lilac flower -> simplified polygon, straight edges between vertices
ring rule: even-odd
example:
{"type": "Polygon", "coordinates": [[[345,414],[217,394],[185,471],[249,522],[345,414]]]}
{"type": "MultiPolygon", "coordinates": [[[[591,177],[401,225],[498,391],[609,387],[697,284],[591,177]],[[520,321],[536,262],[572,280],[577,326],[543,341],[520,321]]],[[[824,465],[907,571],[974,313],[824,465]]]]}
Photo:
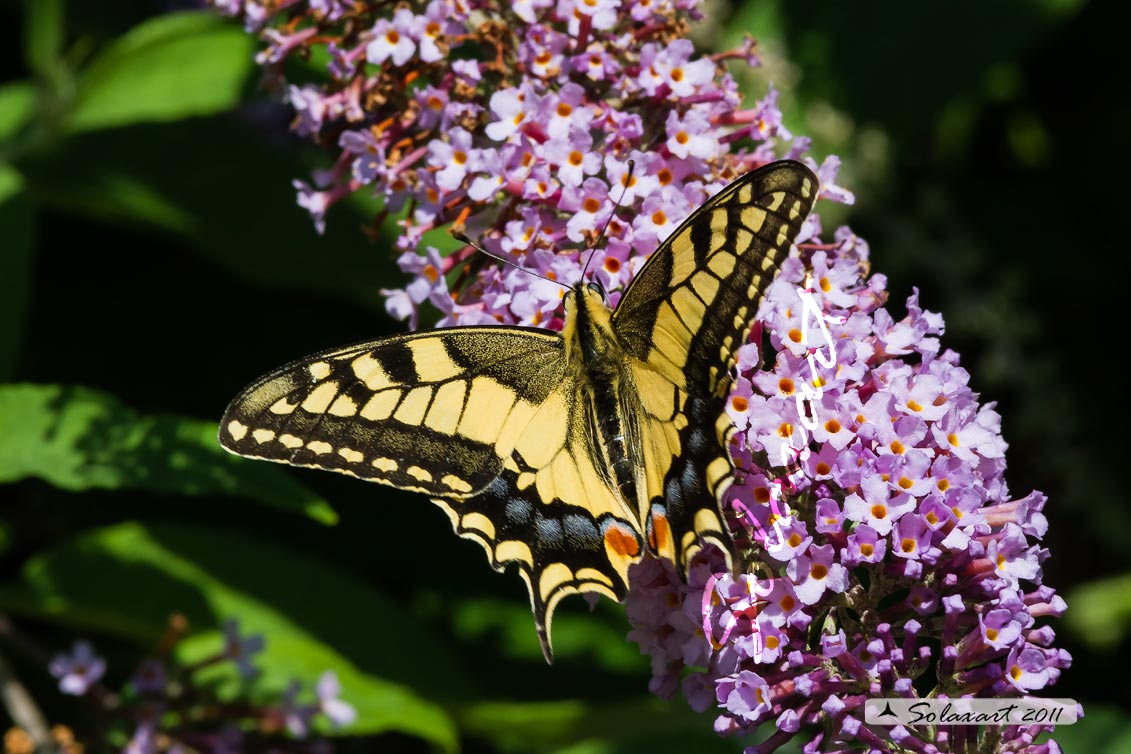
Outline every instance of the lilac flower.
{"type": "Polygon", "coordinates": [[[100,680],[106,669],[106,663],[104,659],[95,654],[91,644],[83,639],[74,643],[71,653],[59,653],[52,658],[49,664],[49,672],[59,680],[60,690],[66,694],[81,696],[100,680]]]}
{"type": "Polygon", "coordinates": [[[292,680],[284,693],[281,707],[279,711],[282,717],[287,731],[293,736],[301,739],[307,736],[316,711],[313,707],[299,702],[298,697],[302,684],[296,680],[292,680]]]}
{"type": "Polygon", "coordinates": [[[372,40],[367,47],[367,57],[370,63],[381,63],[391,59],[395,65],[403,65],[410,59],[416,50],[412,35],[415,19],[411,11],[406,8],[400,8],[395,11],[393,21],[379,19],[372,31],[372,40]]]}
{"type": "Polygon", "coordinates": [[[135,673],[131,681],[134,688],[138,693],[161,693],[165,691],[167,678],[164,666],[160,660],[148,659],[143,662],[135,673]]]}
{"type": "Polygon", "coordinates": [[[225,641],[223,651],[224,657],[235,662],[242,677],[249,680],[259,672],[252,663],[254,656],[263,650],[266,641],[262,635],[255,635],[241,636],[237,619],[232,618],[225,621],[224,627],[225,641]]]}
{"type": "Polygon", "coordinates": [[[356,718],[356,711],[354,707],[340,698],[341,686],[334,671],[326,671],[317,683],[316,690],[320,711],[336,726],[345,726],[351,724],[356,718]]]}
{"type": "Polygon", "coordinates": [[[155,720],[147,719],[138,726],[124,750],[124,754],[154,754],[158,751],[157,740],[158,733],[155,720]]]}

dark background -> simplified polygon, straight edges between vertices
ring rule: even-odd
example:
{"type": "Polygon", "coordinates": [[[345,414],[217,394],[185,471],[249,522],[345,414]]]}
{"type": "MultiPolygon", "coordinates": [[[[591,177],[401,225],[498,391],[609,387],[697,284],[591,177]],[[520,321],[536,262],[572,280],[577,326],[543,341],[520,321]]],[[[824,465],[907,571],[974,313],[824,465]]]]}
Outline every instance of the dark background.
{"type": "MultiPolygon", "coordinates": [[[[327,646],[361,673],[397,682],[442,710],[467,751],[721,751],[706,718],[646,697],[647,662],[623,642],[623,611],[605,603],[590,617],[580,600],[566,602],[554,627],[558,662],[550,669],[541,661],[519,579],[493,575],[475,545],[455,539],[442,512],[411,496],[329,475],[230,463],[211,447],[208,432],[231,397],[250,379],[296,356],[398,330],[383,312],[379,288],[400,286],[387,232],[374,244],[361,232],[373,210],[358,201],[330,212],[326,236],[317,237],[289,186],[326,158],[285,133],[289,115],[258,88],[250,41],[235,27],[214,25],[163,69],[119,44],[131,27],[176,5],[145,0],[69,4],[54,24],[51,0],[29,14],[17,2],[0,5],[0,173],[0,380],[31,385],[25,393],[0,384],[0,524],[0,610],[35,647],[54,653],[84,635],[111,657],[110,681],[120,683],[157,639],[166,614],[179,609],[204,636],[230,614],[269,606],[303,634],[308,683],[333,662],[327,646]],[[173,572],[172,557],[200,565],[212,581],[173,572]],[[159,549],[152,561],[133,558],[135,534],[159,549]],[[324,524],[329,500],[341,521],[324,524]]],[[[1120,235],[1127,213],[1126,33],[1115,4],[1069,0],[924,3],[748,2],[713,7],[698,42],[721,50],[748,29],[764,44],[767,68],[747,82],[753,98],[775,80],[792,130],[815,137],[815,154],[839,153],[858,203],[837,217],[871,243],[873,270],[888,275],[893,311],[918,286],[923,306],[947,317],[944,345],[960,352],[977,391],[1003,414],[1011,490],[1018,498],[1034,488],[1049,494],[1046,581],[1069,600],[1069,614],[1054,626],[1075,662],[1051,692],[1083,701],[1088,718],[1057,736],[1069,753],[1130,751],[1131,506],[1127,503],[1126,279],[1120,235]]],[[[95,713],[58,693],[35,653],[0,631],[0,648],[51,719],[83,729],[95,713]]],[[[440,739],[390,722],[360,730],[346,747],[415,752],[440,739]]]]}

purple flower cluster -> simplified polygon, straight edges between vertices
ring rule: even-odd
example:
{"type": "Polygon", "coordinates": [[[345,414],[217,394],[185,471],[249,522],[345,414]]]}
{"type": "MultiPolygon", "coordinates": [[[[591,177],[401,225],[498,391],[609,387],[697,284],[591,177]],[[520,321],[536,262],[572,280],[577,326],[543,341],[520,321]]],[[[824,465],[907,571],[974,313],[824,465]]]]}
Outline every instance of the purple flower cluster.
{"type": "MultiPolygon", "coordinates": [[[[1005,444],[993,404],[980,404],[954,351],[940,351],[943,318],[920,308],[916,292],[906,302],[907,315],[897,320],[884,306],[887,297],[883,275],[868,276],[867,245],[842,227],[831,244],[805,243],[771,288],[759,317],[773,351],[764,370],[756,343],[744,345],[727,410],[739,430],[732,453],[739,473],[727,503],[741,560],[732,571],[716,550],[701,558],[684,585],[668,563],[650,559],[633,568],[628,601],[631,636],[652,659],[654,692],[671,697],[680,686],[694,709],[719,709],[715,727],[720,734],[752,733],[766,723],[774,732],[747,754],[771,752],[805,728],[805,752],[874,751],[954,752],[975,750],[977,727],[936,731],[865,725],[862,703],[876,696],[1014,697],[1045,689],[1071,663],[1068,653],[1052,647],[1053,629],[1035,625],[1038,618],[1063,614],[1065,602],[1041,582],[1041,562],[1049,553],[1035,544],[1047,530],[1042,493],[1012,500],[1003,478],[1005,444]]],[[[997,744],[976,750],[1039,753],[1060,751],[1055,743],[1032,744],[1044,727],[1002,728],[997,744]]]]}
{"type": "MultiPolygon", "coordinates": [[[[385,292],[390,313],[415,325],[419,308],[427,300],[443,314],[440,324],[517,323],[560,329],[561,285],[579,281],[584,264],[612,295],[612,303],[646,257],[695,208],[739,174],[777,157],[776,146],[787,142],[790,156],[799,160],[810,144],[784,128],[775,89],[751,108],[740,109],[740,93],[722,61],[758,64],[752,40],[741,48],[712,56],[699,55],[684,36],[700,0],[439,0],[393,7],[376,3],[213,1],[223,11],[239,14],[268,44],[259,59],[274,70],[289,56],[321,46],[328,61],[324,85],[287,85],[288,98],[296,111],[295,130],[339,149],[333,168],[315,175],[315,186],[298,181],[299,199],[321,229],[328,209],[351,193],[365,189],[383,198],[386,213],[402,211],[399,266],[414,279],[404,288],[385,292]],[[471,234],[492,254],[515,265],[501,268],[468,246],[445,257],[424,241],[425,233],[448,225],[471,234]],[[609,228],[603,248],[590,250],[606,222],[609,228]]],[[[826,197],[849,202],[852,196],[833,184],[840,163],[832,157],[819,167],[826,197]]]]}
{"type": "MultiPolygon", "coordinates": [[[[1045,551],[1031,543],[1045,533],[1042,494],[1011,500],[1003,479],[1005,446],[993,405],[980,405],[954,352],[940,351],[941,317],[921,309],[913,295],[901,320],[886,311],[885,279],[868,275],[868,245],[844,228],[822,243],[819,216],[812,215],[797,240],[802,253],[789,261],[771,289],[752,343],[742,348],[728,410],[739,429],[733,453],[740,474],[727,499],[740,561],[730,570],[719,553],[706,552],[683,584],[668,563],[648,559],[634,568],[628,606],[634,638],[653,659],[652,691],[669,697],[680,687],[696,709],[719,709],[719,733],[750,733],[768,721],[776,730],[750,752],[769,752],[805,728],[811,733],[805,751],[940,751],[1057,751],[1056,746],[1032,744],[1040,728],[1005,728],[996,743],[983,746],[965,729],[942,730],[935,738],[902,727],[874,729],[863,722],[862,701],[877,695],[1009,696],[1045,689],[1070,661],[1036,619],[1063,613],[1064,602],[1040,582],[1045,551]],[[763,335],[775,350],[773,369],[760,369],[763,335]]],[[[734,177],[780,156],[806,160],[818,171],[824,199],[851,203],[852,195],[835,184],[839,161],[831,156],[819,165],[805,157],[810,141],[785,129],[775,89],[746,109],[723,61],[759,64],[753,43],[711,56],[700,55],[685,37],[699,0],[446,0],[388,5],[340,0],[212,0],[267,43],[259,58],[295,108],[294,129],[335,151],[334,165],[295,186],[319,229],[335,203],[360,190],[383,198],[383,217],[399,212],[398,266],[412,278],[403,289],[386,291],[388,311],[414,325],[425,301],[441,311],[441,325],[503,322],[560,328],[561,283],[576,283],[585,269],[609,291],[612,305],[648,256],[690,212],[734,177]],[[445,256],[427,242],[426,233],[449,226],[468,233],[508,267],[466,246],[445,256]],[[281,65],[293,55],[328,61],[321,84],[286,84],[281,65]]]]}
{"type": "Polygon", "coordinates": [[[162,645],[165,657],[145,659],[130,680],[125,705],[98,684],[106,669],[106,661],[96,654],[90,642],[78,641],[70,653],[60,653],[50,661],[49,670],[59,680],[61,692],[74,695],[91,695],[107,714],[127,720],[134,730],[124,750],[128,754],[155,754],[159,752],[201,752],[205,754],[221,754],[245,750],[245,741],[251,725],[259,736],[277,736],[285,730],[294,739],[286,750],[298,752],[329,752],[325,739],[310,740],[312,723],[321,716],[335,726],[351,725],[356,716],[353,706],[339,698],[342,689],[333,671],[324,672],[316,686],[314,703],[299,703],[300,684],[295,680],[279,704],[245,700],[224,702],[214,698],[211,681],[197,683],[196,671],[230,661],[246,681],[259,673],[252,660],[266,646],[262,635],[244,635],[233,618],[224,624],[224,641],[222,650],[187,667],[177,667],[169,655],[184,626],[172,625],[162,645]]]}

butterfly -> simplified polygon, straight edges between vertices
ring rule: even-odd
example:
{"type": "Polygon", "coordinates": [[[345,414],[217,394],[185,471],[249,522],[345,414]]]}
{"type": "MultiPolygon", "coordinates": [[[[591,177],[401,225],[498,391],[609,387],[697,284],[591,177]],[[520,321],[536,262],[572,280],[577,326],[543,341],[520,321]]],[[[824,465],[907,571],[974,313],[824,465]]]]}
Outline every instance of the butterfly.
{"type": "Polygon", "coordinates": [[[551,622],[556,606],[565,595],[591,592],[623,600],[629,566],[648,554],[672,560],[684,577],[692,557],[709,543],[730,554],[731,542],[721,506],[734,472],[728,446],[735,429],[725,410],[736,350],[747,341],[763,296],[789,253],[820,189],[817,177],[801,163],[779,160],[743,175],[692,213],[648,259],[611,311],[598,284],[580,282],[564,294],[564,325],[561,333],[513,325],[457,327],[386,337],[302,358],[255,381],[232,401],[221,420],[220,443],[238,455],[345,473],[428,496],[447,513],[457,534],[481,543],[496,571],[512,563],[527,584],[538,637],[548,662],[552,659],[551,622]]]}

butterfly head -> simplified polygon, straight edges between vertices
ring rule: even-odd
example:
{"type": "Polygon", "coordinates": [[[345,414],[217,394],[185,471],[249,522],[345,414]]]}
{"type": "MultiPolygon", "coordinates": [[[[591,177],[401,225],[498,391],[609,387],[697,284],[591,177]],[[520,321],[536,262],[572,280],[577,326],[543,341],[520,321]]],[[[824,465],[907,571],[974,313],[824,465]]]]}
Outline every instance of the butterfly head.
{"type": "Polygon", "coordinates": [[[612,313],[607,302],[607,293],[601,284],[595,281],[580,281],[564,295],[565,321],[562,333],[571,353],[591,363],[619,351],[618,342],[612,325],[612,313]]]}

